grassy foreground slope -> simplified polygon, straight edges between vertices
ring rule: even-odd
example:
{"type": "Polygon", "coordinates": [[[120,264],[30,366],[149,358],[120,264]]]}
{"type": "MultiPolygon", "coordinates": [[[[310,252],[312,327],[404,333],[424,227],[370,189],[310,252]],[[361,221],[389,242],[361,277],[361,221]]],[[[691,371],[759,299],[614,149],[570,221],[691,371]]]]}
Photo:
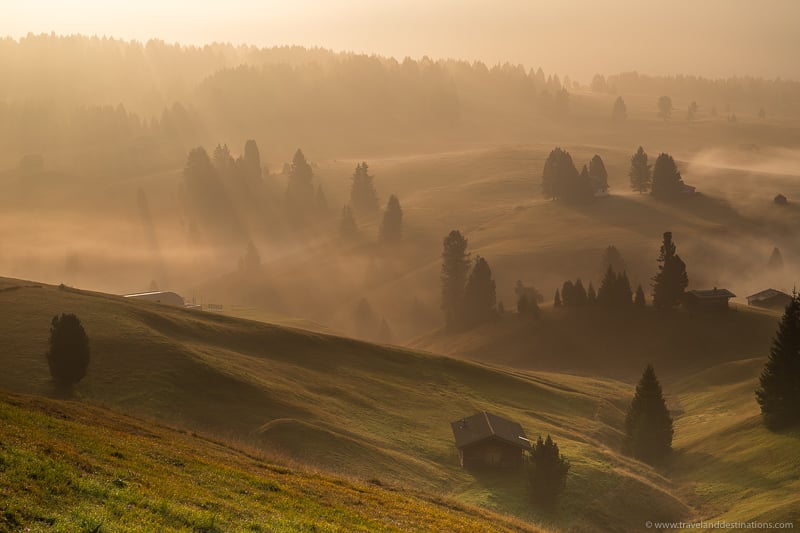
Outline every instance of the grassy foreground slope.
{"type": "Polygon", "coordinates": [[[254,444],[302,463],[396,487],[407,487],[450,497],[550,527],[579,530],[631,530],[647,520],[672,520],[692,514],[672,482],[655,470],[617,454],[631,386],[620,382],[562,375],[525,373],[292,329],[102,295],[8,280],[0,284],[0,316],[5,340],[0,352],[0,388],[46,395],[53,393],[44,358],[50,316],[60,312],[75,312],[81,317],[91,339],[92,359],[89,373],[75,391],[78,398],[195,430],[254,444]],[[551,433],[572,462],[571,479],[558,508],[546,513],[530,505],[523,472],[495,474],[460,469],[448,422],[483,409],[490,410],[520,422],[531,437],[551,433]]]}
{"type": "Polygon", "coordinates": [[[674,445],[675,455],[669,476],[678,481],[684,481],[692,490],[692,499],[697,519],[729,521],[791,522],[800,527],[800,429],[772,432],[764,428],[754,394],[765,359],[755,358],[721,364],[682,380],[671,387],[679,415],[676,419],[674,445]]]}
{"type": "Polygon", "coordinates": [[[0,392],[0,531],[126,532],[131,531],[192,531],[209,533],[227,531],[414,531],[425,530],[458,531],[540,531],[530,526],[479,509],[421,495],[385,489],[369,484],[284,468],[266,461],[260,454],[247,453],[195,435],[120,415],[107,409],[0,392]]]}

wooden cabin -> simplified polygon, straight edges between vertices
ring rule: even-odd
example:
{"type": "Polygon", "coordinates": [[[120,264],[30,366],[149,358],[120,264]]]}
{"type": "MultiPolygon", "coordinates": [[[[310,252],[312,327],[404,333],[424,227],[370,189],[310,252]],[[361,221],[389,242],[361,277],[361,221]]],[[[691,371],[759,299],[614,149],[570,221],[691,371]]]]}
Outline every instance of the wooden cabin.
{"type": "Polygon", "coordinates": [[[748,305],[751,306],[780,311],[783,311],[788,306],[792,299],[791,295],[775,289],[770,288],[746,297],[747,298],[748,305]]]}
{"type": "Polygon", "coordinates": [[[692,310],[718,311],[727,310],[729,307],[729,299],[737,296],[727,289],[720,289],[716,288],[708,290],[692,290],[686,292],[683,303],[686,308],[692,310]]]}
{"type": "Polygon", "coordinates": [[[462,467],[483,467],[518,468],[523,465],[524,451],[531,451],[532,447],[520,424],[490,413],[484,411],[451,423],[451,427],[459,454],[460,463],[462,467]]]}

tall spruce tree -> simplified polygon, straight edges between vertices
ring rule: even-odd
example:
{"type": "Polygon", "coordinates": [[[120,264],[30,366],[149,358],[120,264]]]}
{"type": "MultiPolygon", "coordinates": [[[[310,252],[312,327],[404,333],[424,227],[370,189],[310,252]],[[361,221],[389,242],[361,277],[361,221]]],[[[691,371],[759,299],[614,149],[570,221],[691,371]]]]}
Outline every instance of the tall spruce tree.
{"type": "Polygon", "coordinates": [[[465,286],[471,263],[470,257],[467,251],[468,241],[458,230],[453,230],[443,239],[443,245],[441,275],[441,308],[444,313],[446,326],[451,327],[455,326],[459,316],[458,312],[462,304],[465,286]]]}
{"type": "Polygon", "coordinates": [[[403,213],[398,199],[393,193],[388,200],[383,219],[379,232],[379,238],[382,242],[389,243],[394,243],[399,242],[402,238],[402,225],[403,213]]]}
{"type": "Polygon", "coordinates": [[[554,297],[554,302],[553,306],[556,307],[562,307],[562,300],[560,294],[559,289],[556,289],[554,297]]]}
{"type": "Polygon", "coordinates": [[[587,291],[587,304],[590,305],[595,305],[597,302],[597,295],[594,287],[592,282],[590,282],[587,291]]]}
{"type": "Polygon", "coordinates": [[[289,171],[286,193],[287,206],[290,210],[290,215],[303,215],[309,213],[314,206],[315,192],[312,181],[313,179],[313,170],[311,166],[307,161],[304,154],[301,149],[297,149],[294,155],[289,171]]]}
{"type": "Polygon", "coordinates": [[[368,166],[365,161],[357,165],[352,176],[352,180],[350,198],[350,204],[355,212],[360,216],[370,216],[377,212],[379,208],[377,193],[374,186],[374,176],[370,175],[368,171],[368,166]]]}
{"type": "Polygon", "coordinates": [[[626,264],[618,248],[613,245],[609,245],[604,251],[602,255],[601,266],[602,264],[602,272],[606,272],[609,266],[611,266],[614,272],[621,272],[626,270],[626,264]]]}
{"type": "Polygon", "coordinates": [[[599,155],[595,154],[590,161],[588,172],[594,192],[607,192],[609,188],[608,183],[608,174],[603,161],[599,155]]]}
{"type": "Polygon", "coordinates": [[[789,304],[786,308],[773,341],[769,357],[760,376],[760,385],[756,392],[756,397],[761,409],[763,419],[767,427],[774,430],[800,425],[800,297],[795,290],[789,304]]]}
{"type": "Polygon", "coordinates": [[[673,241],[671,232],[665,232],[658,260],[659,270],[653,279],[653,307],[660,309],[669,309],[678,305],[681,301],[688,283],[688,277],[685,264],[676,252],[676,247],[673,241]]]}
{"type": "Polygon", "coordinates": [[[645,370],[636,388],[634,397],[629,408],[625,421],[625,435],[623,441],[623,452],[650,463],[658,462],[666,456],[671,450],[673,434],[673,422],[666,405],[660,384],[657,378],[652,365],[648,365],[645,370]]]}
{"type": "Polygon", "coordinates": [[[661,199],[673,199],[679,196],[683,190],[683,182],[677,166],[671,155],[665,153],[661,153],[656,160],[653,170],[652,181],[652,189],[651,194],[655,197],[661,199]]]}
{"type": "Polygon", "coordinates": [[[641,194],[649,191],[652,183],[651,167],[648,163],[648,157],[641,145],[631,159],[631,166],[629,172],[630,183],[632,190],[641,194]]]}
{"type": "Polygon", "coordinates": [[[487,261],[483,257],[477,256],[464,290],[463,304],[461,308],[461,325],[468,327],[472,327],[488,321],[496,315],[496,285],[487,261]]]}
{"type": "Polygon", "coordinates": [[[246,141],[244,148],[244,153],[240,165],[242,176],[247,184],[251,186],[257,185],[263,179],[262,170],[262,166],[260,154],[256,141],[251,139],[246,141]]]}

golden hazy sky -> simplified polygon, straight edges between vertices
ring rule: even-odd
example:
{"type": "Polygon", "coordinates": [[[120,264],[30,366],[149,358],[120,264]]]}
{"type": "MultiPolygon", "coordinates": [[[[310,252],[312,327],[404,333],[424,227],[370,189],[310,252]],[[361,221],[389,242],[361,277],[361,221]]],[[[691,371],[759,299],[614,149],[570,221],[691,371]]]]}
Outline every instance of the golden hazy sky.
{"type": "Polygon", "coordinates": [[[196,44],[218,41],[261,45],[296,44],[396,56],[478,59],[491,64],[508,60],[588,81],[595,72],[609,73],[630,70],[651,73],[684,73],[710,76],[751,75],[800,79],[800,0],[604,0],[492,0],[347,0],[335,1],[215,0],[101,0],[0,0],[0,34],[15,37],[44,32],[95,34],[145,41],[150,38],[196,44]]]}

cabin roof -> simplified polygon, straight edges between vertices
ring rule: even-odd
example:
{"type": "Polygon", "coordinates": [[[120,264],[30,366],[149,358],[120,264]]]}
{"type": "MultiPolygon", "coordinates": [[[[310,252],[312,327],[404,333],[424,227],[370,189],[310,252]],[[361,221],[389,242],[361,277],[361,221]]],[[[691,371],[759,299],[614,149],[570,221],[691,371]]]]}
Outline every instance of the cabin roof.
{"type": "Polygon", "coordinates": [[[756,301],[756,302],[768,299],[780,295],[785,296],[791,298],[789,294],[783,292],[775,289],[771,288],[764,290],[746,297],[748,301],[756,301]]]}
{"type": "Polygon", "coordinates": [[[457,448],[462,448],[493,437],[512,445],[527,450],[531,450],[531,443],[527,438],[520,424],[490,413],[483,411],[474,415],[452,422],[451,426],[457,448]]]}
{"type": "Polygon", "coordinates": [[[693,290],[687,291],[687,295],[688,294],[697,298],[701,299],[733,298],[737,296],[730,291],[726,289],[722,289],[714,288],[715,289],[699,290],[693,290]]]}
{"type": "Polygon", "coordinates": [[[139,297],[150,296],[167,295],[171,295],[180,296],[176,293],[171,291],[151,291],[149,292],[126,294],[122,297],[139,297]]]}

